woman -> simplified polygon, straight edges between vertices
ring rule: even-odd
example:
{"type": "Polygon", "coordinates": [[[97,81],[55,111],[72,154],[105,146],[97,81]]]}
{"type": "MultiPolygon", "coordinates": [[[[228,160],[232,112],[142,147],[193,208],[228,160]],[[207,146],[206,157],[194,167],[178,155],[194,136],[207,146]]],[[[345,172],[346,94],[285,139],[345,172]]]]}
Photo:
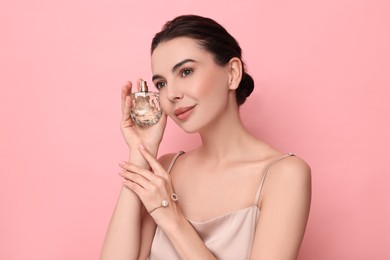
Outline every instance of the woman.
{"type": "Polygon", "coordinates": [[[160,94],[160,103],[164,113],[158,124],[150,127],[138,127],[130,118],[130,104],[131,82],[122,88],[122,113],[121,130],[130,151],[130,160],[120,164],[124,182],[102,249],[101,259],[232,259],[236,260],[245,259],[296,259],[305,229],[309,212],[311,192],[310,169],[303,160],[292,154],[282,154],[249,134],[239,118],[239,107],[252,92],[254,85],[252,78],[247,74],[241,55],[241,49],[235,39],[220,25],[211,19],[192,15],[178,17],[166,24],[153,40],[151,50],[153,81],[160,94]],[[163,155],[159,160],[155,160],[166,124],[167,115],[187,133],[200,133],[202,145],[189,152],[163,155]]]}

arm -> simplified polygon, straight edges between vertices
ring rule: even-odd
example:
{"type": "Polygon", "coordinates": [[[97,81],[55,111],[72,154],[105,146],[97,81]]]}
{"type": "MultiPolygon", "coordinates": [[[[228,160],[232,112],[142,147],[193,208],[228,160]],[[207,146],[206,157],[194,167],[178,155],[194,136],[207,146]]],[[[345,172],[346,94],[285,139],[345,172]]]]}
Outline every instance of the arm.
{"type": "MultiPolygon", "coordinates": [[[[149,254],[156,226],[156,224],[143,205],[137,195],[125,186],[123,186],[106,236],[106,240],[104,244],[101,259],[138,259],[142,260],[147,258],[149,254]],[[136,252],[139,252],[138,258],[136,252]]],[[[175,154],[168,154],[159,158],[159,161],[166,170],[175,154]]],[[[142,158],[137,165],[143,164],[143,168],[147,168],[148,166],[142,158]]]]}
{"type": "MultiPolygon", "coordinates": [[[[128,260],[131,259],[138,259],[141,241],[140,242],[141,232],[141,206],[143,205],[135,193],[123,186],[120,192],[119,197],[110,222],[103,245],[101,253],[101,260],[124,259],[128,260]]],[[[131,156],[133,159],[132,162],[140,165],[145,164],[142,160],[134,158],[135,156],[131,156]]]]}
{"type": "MultiPolygon", "coordinates": [[[[101,252],[101,260],[111,260],[118,259],[134,260],[144,255],[146,250],[143,248],[147,246],[143,241],[149,241],[148,237],[154,232],[155,224],[148,218],[148,214],[143,214],[145,210],[137,194],[123,186],[120,192],[118,200],[108,228],[101,252]]],[[[131,92],[132,85],[130,82],[122,88],[122,109],[121,130],[125,140],[130,150],[130,157],[129,162],[142,168],[149,168],[148,164],[139,152],[137,148],[140,143],[144,144],[151,150],[153,154],[156,154],[166,125],[166,116],[162,116],[158,124],[151,127],[141,128],[135,125],[130,116],[131,103],[129,95],[131,92]]]]}
{"type": "Polygon", "coordinates": [[[296,260],[305,230],[310,208],[311,194],[311,175],[309,166],[303,161],[296,157],[291,157],[279,162],[270,168],[263,188],[263,192],[261,200],[261,211],[252,248],[251,259],[290,260],[296,260]]]}
{"type": "Polygon", "coordinates": [[[179,206],[173,201],[169,199],[173,189],[169,174],[166,171],[156,159],[144,148],[140,148],[140,152],[148,162],[153,171],[131,164],[122,165],[127,172],[121,175],[127,180],[124,184],[131,190],[138,195],[148,212],[156,208],[150,215],[156,223],[166,234],[175,248],[181,259],[217,259],[205,245],[195,230],[182,213],[179,206]],[[168,207],[159,207],[165,198],[169,201],[168,207]]]}

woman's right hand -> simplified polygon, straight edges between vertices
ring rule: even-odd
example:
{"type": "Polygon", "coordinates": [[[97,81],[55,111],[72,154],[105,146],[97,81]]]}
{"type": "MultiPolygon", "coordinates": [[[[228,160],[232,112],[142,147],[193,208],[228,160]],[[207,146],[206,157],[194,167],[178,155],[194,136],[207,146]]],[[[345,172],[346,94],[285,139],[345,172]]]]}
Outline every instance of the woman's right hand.
{"type": "MultiPolygon", "coordinates": [[[[129,148],[131,153],[138,152],[138,148],[141,143],[144,146],[156,156],[166,125],[167,118],[165,112],[161,117],[158,123],[154,125],[142,127],[134,123],[130,115],[131,107],[131,99],[130,95],[132,92],[132,84],[130,81],[122,87],[122,91],[121,95],[122,101],[122,117],[120,125],[121,131],[126,143],[129,148]]],[[[137,86],[139,86],[141,79],[137,79],[137,86]]]]}

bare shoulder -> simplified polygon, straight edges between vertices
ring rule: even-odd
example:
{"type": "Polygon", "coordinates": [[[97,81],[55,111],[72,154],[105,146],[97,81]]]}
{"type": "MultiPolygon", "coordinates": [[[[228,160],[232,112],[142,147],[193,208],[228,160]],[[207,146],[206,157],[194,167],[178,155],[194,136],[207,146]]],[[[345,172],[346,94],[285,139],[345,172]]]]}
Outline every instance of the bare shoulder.
{"type": "Polygon", "coordinates": [[[311,177],[311,171],[310,167],[304,160],[299,157],[295,155],[294,156],[290,156],[282,159],[278,161],[272,166],[270,167],[269,172],[273,172],[272,175],[277,175],[280,177],[278,178],[283,178],[306,179],[311,177]]]}
{"type": "Polygon", "coordinates": [[[260,202],[261,212],[251,253],[251,259],[297,259],[298,252],[303,238],[310,210],[311,196],[311,171],[309,165],[302,159],[296,156],[291,156],[278,160],[271,164],[263,184],[262,196],[260,202]]]}
{"type": "Polygon", "coordinates": [[[290,156],[280,160],[275,163],[270,167],[265,180],[264,187],[264,197],[271,197],[278,196],[287,197],[291,198],[296,197],[303,197],[310,198],[311,190],[311,171],[310,167],[304,160],[297,156],[290,156]]]}
{"type": "Polygon", "coordinates": [[[297,180],[297,181],[301,180],[310,179],[311,177],[311,170],[309,165],[301,158],[295,155],[291,156],[288,156],[278,160],[269,167],[267,178],[277,179],[281,181],[285,179],[289,181],[297,180]]]}

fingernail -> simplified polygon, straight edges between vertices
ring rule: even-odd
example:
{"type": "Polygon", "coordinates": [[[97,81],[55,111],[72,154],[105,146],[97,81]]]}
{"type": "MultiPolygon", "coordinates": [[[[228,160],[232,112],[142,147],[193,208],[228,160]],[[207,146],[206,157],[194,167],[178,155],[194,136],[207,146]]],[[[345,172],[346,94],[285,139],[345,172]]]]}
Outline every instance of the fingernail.
{"type": "Polygon", "coordinates": [[[124,166],[128,163],[124,161],[123,161],[119,163],[120,166],[124,166]]]}

